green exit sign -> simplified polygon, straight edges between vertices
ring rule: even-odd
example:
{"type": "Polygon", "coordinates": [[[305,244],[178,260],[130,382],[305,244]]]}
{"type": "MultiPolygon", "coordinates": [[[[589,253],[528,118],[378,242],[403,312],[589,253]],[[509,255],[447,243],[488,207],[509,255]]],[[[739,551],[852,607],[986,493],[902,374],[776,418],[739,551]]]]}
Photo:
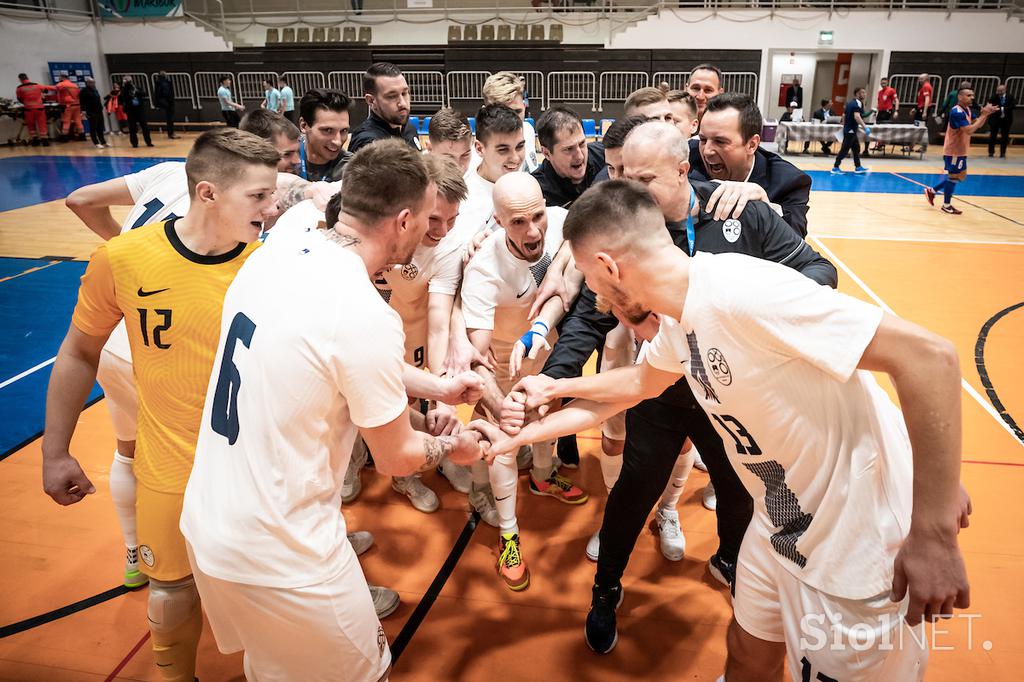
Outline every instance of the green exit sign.
{"type": "Polygon", "coordinates": [[[834,41],[834,35],[833,31],[829,30],[819,31],[819,36],[818,45],[833,45],[834,41]]]}

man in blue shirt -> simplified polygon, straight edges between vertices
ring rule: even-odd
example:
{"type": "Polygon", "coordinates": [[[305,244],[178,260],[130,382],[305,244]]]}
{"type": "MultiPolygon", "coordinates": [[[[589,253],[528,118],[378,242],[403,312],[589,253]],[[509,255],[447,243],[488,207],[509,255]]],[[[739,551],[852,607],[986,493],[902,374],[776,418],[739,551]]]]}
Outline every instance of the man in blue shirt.
{"type": "Polygon", "coordinates": [[[291,87],[289,86],[285,77],[282,76],[278,78],[279,102],[279,106],[278,111],[284,115],[288,120],[297,125],[294,93],[291,87]]]}
{"type": "Polygon", "coordinates": [[[871,131],[866,125],[862,117],[863,111],[863,102],[866,95],[866,88],[860,87],[855,90],[854,98],[846,104],[844,115],[842,146],[836,157],[831,174],[841,174],[840,165],[846,155],[852,151],[855,167],[854,172],[859,174],[867,173],[868,169],[862,166],[860,160],[859,140],[857,134],[860,127],[864,128],[866,136],[871,131]]]}
{"type": "Polygon", "coordinates": [[[217,91],[217,95],[223,117],[227,125],[238,129],[240,121],[239,111],[244,111],[244,105],[238,103],[233,100],[230,88],[232,84],[232,80],[230,76],[221,77],[220,86],[217,91]]]}
{"type": "Polygon", "coordinates": [[[270,79],[264,79],[262,82],[264,88],[265,94],[261,107],[279,113],[280,103],[280,91],[275,87],[270,79]]]}

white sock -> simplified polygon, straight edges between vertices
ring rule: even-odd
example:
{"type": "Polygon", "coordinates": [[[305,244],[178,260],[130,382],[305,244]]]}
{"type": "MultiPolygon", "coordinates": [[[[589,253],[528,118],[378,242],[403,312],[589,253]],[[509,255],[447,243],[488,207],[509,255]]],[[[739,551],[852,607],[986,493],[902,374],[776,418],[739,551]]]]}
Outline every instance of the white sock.
{"type": "Polygon", "coordinates": [[[692,469],[695,457],[696,449],[692,447],[679,455],[673,468],[670,479],[661,497],[659,505],[659,510],[675,510],[681,494],[685,486],[689,474],[692,469]]]}
{"type": "Polygon", "coordinates": [[[619,477],[623,464],[623,459],[622,455],[608,455],[602,451],[600,457],[601,470],[605,485],[609,494],[619,477]]]}
{"type": "Polygon", "coordinates": [[[511,455],[501,455],[495,458],[489,467],[489,476],[499,518],[499,529],[502,534],[519,533],[516,515],[516,496],[518,480],[518,471],[515,454],[511,455]]]}
{"type": "Polygon", "coordinates": [[[133,470],[134,459],[115,452],[109,475],[109,484],[111,495],[119,521],[125,543],[128,548],[134,548],[138,546],[135,509],[136,505],[136,481],[133,470]]]}
{"type": "Polygon", "coordinates": [[[490,485],[490,477],[488,465],[483,460],[478,460],[472,464],[470,469],[471,473],[472,486],[476,489],[483,489],[490,485]]]}
{"type": "Polygon", "coordinates": [[[554,472],[553,456],[554,448],[554,442],[540,442],[532,445],[532,450],[533,456],[531,473],[536,481],[546,481],[554,472]]]}

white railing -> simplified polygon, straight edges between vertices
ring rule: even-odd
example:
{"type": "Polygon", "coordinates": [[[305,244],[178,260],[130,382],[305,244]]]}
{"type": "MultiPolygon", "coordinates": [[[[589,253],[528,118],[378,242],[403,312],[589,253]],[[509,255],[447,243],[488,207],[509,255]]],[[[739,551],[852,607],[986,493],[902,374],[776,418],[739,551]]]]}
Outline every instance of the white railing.
{"type": "Polygon", "coordinates": [[[409,86],[412,104],[440,108],[445,106],[445,79],[444,74],[438,71],[405,71],[404,75],[409,86]]]}
{"type": "Polygon", "coordinates": [[[684,90],[689,77],[689,72],[656,72],[651,81],[654,87],[660,87],[662,83],[666,83],[670,90],[684,90]]]}
{"type": "MultiPolygon", "coordinates": [[[[896,90],[898,102],[915,107],[919,88],[918,78],[920,74],[895,74],[888,77],[890,86],[896,90]]],[[[936,110],[938,102],[941,98],[940,91],[942,82],[939,76],[933,75],[928,78],[933,88],[932,97],[932,102],[929,107],[932,112],[936,110]]],[[[925,116],[930,112],[924,112],[925,116]]]]}
{"type": "Polygon", "coordinates": [[[649,86],[650,80],[649,73],[637,71],[610,71],[601,73],[599,83],[598,111],[603,111],[603,103],[608,102],[624,102],[632,92],[640,88],[649,86]]]}
{"type": "MultiPolygon", "coordinates": [[[[170,72],[166,73],[172,84],[176,100],[187,100],[192,108],[197,109],[199,108],[198,100],[195,95],[195,91],[191,74],[184,72],[170,72]]],[[[159,73],[150,74],[151,92],[155,92],[155,87],[159,73]]]]}
{"type": "Polygon", "coordinates": [[[332,71],[327,74],[328,87],[342,92],[354,100],[362,99],[364,94],[363,89],[363,71],[332,71]]]}
{"type": "Polygon", "coordinates": [[[758,96],[757,86],[758,84],[758,74],[751,72],[722,72],[722,86],[725,92],[734,93],[742,93],[748,95],[756,101],[758,96]]]}
{"type": "Polygon", "coordinates": [[[323,72],[307,71],[294,71],[292,72],[285,72],[280,75],[287,79],[287,83],[292,90],[296,99],[300,99],[309,90],[318,88],[322,89],[326,87],[326,81],[323,72]]]}
{"type": "Polygon", "coordinates": [[[1004,82],[1007,94],[1012,96],[1019,106],[1024,100],[1024,76],[1014,76],[1012,77],[1008,77],[1004,82]]]}
{"type": "Polygon", "coordinates": [[[482,100],[481,93],[484,83],[492,74],[488,71],[450,71],[445,75],[447,106],[451,106],[452,100],[482,100]]]}
{"type": "Polygon", "coordinates": [[[243,103],[246,99],[260,101],[264,99],[265,95],[265,89],[263,85],[263,80],[268,79],[272,83],[276,83],[278,76],[278,72],[238,72],[237,77],[233,82],[232,94],[235,96],[238,103],[243,103]]]}
{"type": "Polygon", "coordinates": [[[596,77],[593,72],[585,71],[556,71],[547,73],[546,91],[547,107],[554,103],[583,103],[590,104],[592,112],[597,110],[597,98],[596,77]]]}
{"type": "Polygon", "coordinates": [[[194,74],[195,91],[197,100],[212,99],[218,99],[217,92],[220,86],[221,79],[224,77],[229,77],[234,81],[234,74],[230,72],[220,71],[215,72],[199,71],[194,74]]]}
{"type": "Polygon", "coordinates": [[[546,92],[544,73],[539,71],[515,71],[516,75],[523,77],[526,81],[526,88],[530,101],[539,103],[539,107],[533,109],[536,113],[546,108],[545,94],[546,92]]]}
{"type": "Polygon", "coordinates": [[[945,102],[945,98],[952,92],[958,90],[961,82],[966,81],[970,82],[975,95],[975,102],[982,105],[988,101],[989,97],[995,93],[996,86],[999,85],[1000,79],[995,76],[965,75],[953,75],[947,78],[945,90],[942,101],[945,102]]]}

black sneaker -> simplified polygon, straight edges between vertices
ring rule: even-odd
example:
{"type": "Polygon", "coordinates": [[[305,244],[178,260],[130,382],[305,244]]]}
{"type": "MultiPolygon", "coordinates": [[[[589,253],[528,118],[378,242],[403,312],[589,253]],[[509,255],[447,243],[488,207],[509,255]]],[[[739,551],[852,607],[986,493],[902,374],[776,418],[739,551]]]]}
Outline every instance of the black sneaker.
{"type": "Polygon", "coordinates": [[[717,552],[709,559],[708,566],[708,570],[713,577],[725,586],[732,589],[735,579],[736,568],[735,563],[728,562],[722,559],[717,552]]]}
{"type": "Polygon", "coordinates": [[[616,625],[616,610],[622,602],[624,594],[621,584],[607,591],[594,584],[591,608],[587,617],[585,629],[585,637],[587,645],[595,652],[601,654],[609,653],[615,646],[618,640],[616,625]]]}

